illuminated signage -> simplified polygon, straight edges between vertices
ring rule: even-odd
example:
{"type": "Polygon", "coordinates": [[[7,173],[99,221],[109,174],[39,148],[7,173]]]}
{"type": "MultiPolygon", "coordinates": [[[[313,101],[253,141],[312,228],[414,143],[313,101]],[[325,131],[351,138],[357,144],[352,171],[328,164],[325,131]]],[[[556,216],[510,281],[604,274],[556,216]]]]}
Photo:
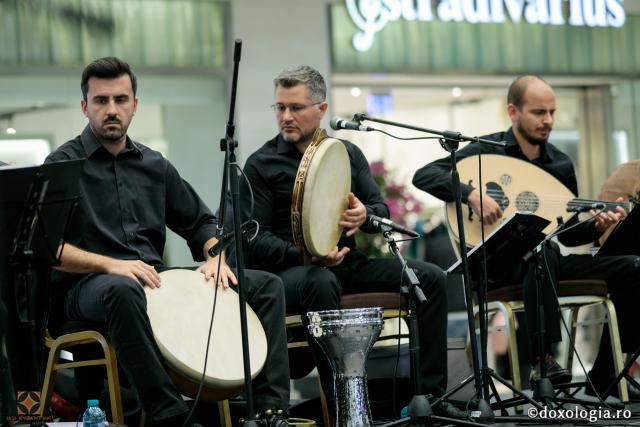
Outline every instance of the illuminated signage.
{"type": "Polygon", "coordinates": [[[375,34],[383,29],[387,23],[401,19],[409,21],[432,21],[436,19],[445,22],[491,23],[502,23],[509,19],[514,23],[518,23],[522,20],[531,24],[563,25],[567,23],[574,26],[603,27],[622,27],[626,18],[622,0],[345,0],[350,17],[359,30],[353,37],[353,46],[360,51],[365,51],[371,48],[375,34]],[[566,7],[562,4],[568,3],[566,7]]]}

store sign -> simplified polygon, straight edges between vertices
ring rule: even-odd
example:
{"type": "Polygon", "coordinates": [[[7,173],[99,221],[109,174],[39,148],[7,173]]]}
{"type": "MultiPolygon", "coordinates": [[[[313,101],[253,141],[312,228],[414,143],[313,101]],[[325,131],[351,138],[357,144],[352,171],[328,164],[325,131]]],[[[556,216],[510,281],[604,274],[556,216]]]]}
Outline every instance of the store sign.
{"type": "Polygon", "coordinates": [[[371,48],[375,34],[383,29],[387,23],[401,19],[409,21],[423,21],[428,22],[437,19],[444,22],[492,23],[504,23],[508,17],[513,23],[518,23],[522,20],[531,24],[563,25],[567,23],[574,26],[603,27],[620,27],[624,24],[626,16],[622,0],[345,0],[348,12],[353,22],[361,30],[353,36],[353,46],[360,51],[366,51],[371,48]],[[563,8],[563,3],[568,3],[568,7],[563,8]]]}

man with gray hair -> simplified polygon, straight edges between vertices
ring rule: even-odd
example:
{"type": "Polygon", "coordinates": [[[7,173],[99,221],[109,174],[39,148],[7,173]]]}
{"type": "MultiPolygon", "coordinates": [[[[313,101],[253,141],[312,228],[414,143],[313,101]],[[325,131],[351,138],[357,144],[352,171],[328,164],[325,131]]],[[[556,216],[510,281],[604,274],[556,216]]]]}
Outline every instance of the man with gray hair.
{"type": "MultiPolygon", "coordinates": [[[[348,196],[348,205],[339,222],[344,231],[337,246],[326,256],[313,258],[311,263],[306,265],[301,261],[301,254],[293,241],[291,218],[292,194],[299,163],[328,109],[325,81],[321,74],[311,67],[304,65],[283,71],[275,80],[275,101],[273,107],[280,132],[249,157],[244,168],[254,196],[253,218],[261,225],[257,237],[248,244],[247,266],[276,273],[284,282],[287,311],[304,314],[309,311],[340,309],[341,294],[388,291],[398,291],[403,269],[396,259],[370,259],[357,250],[354,234],[359,230],[370,233],[379,231],[365,221],[369,214],[389,218],[389,210],[371,174],[367,160],[358,147],[348,141],[341,140],[348,153],[350,163],[351,191],[348,196]]],[[[446,279],[444,272],[435,265],[411,260],[407,263],[415,271],[428,302],[418,308],[421,356],[420,379],[423,393],[441,397],[447,385],[446,331],[447,323],[446,279]]],[[[328,397],[333,398],[331,371],[323,354],[311,340],[322,383],[328,397]]],[[[440,415],[459,416],[463,413],[445,401],[444,402],[433,410],[440,415]]],[[[243,208],[250,207],[250,191],[243,182],[243,208]]]]}

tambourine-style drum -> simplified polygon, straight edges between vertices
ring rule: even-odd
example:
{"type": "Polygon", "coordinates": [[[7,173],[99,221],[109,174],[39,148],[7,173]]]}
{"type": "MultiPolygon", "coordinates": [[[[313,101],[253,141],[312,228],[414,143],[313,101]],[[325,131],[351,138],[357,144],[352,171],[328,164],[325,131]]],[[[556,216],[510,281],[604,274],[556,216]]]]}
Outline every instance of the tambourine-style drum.
{"type": "Polygon", "coordinates": [[[316,256],[326,256],[333,250],[340,238],[342,230],[338,223],[343,213],[348,207],[348,195],[351,184],[351,173],[349,157],[346,149],[343,143],[337,139],[328,137],[324,129],[317,129],[310,144],[305,151],[297,172],[292,197],[292,211],[291,215],[294,244],[299,248],[301,254],[316,256]]]}
{"type": "Polygon", "coordinates": [[[380,307],[370,308],[320,311],[307,313],[309,322],[307,327],[310,333],[319,344],[330,361],[334,376],[334,387],[336,410],[336,427],[359,427],[372,425],[372,419],[369,405],[366,379],[365,364],[368,353],[381,332],[383,325],[383,311],[380,307]]]}
{"type": "MultiPolygon", "coordinates": [[[[214,299],[215,287],[213,279],[206,281],[203,274],[192,270],[174,269],[160,273],[162,287],[154,289],[145,287],[147,302],[147,311],[156,341],[169,369],[169,373],[181,392],[189,394],[196,389],[201,379],[214,299]]],[[[244,371],[242,353],[239,298],[237,293],[231,289],[224,289],[220,287],[217,293],[217,299],[205,376],[205,387],[208,391],[208,396],[212,398],[237,394],[244,384],[244,371]]],[[[253,378],[258,375],[265,363],[267,351],[266,335],[258,318],[248,304],[246,308],[250,354],[251,374],[253,378]]]]}

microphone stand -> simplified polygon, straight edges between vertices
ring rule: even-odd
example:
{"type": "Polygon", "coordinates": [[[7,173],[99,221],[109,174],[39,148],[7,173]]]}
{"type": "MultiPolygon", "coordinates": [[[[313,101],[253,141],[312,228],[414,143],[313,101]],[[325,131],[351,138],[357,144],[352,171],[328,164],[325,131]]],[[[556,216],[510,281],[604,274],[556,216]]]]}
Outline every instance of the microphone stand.
{"type": "Polygon", "coordinates": [[[246,426],[258,426],[255,417],[248,340],[246,306],[246,298],[244,268],[244,261],[241,235],[239,190],[238,167],[235,153],[238,143],[234,138],[235,127],[234,116],[237,87],[238,71],[241,54],[242,41],[236,38],[234,50],[234,65],[229,113],[229,119],[226,125],[226,136],[220,140],[220,151],[225,151],[225,155],[219,214],[217,230],[219,238],[224,234],[224,225],[225,205],[228,182],[231,197],[235,238],[236,266],[237,285],[239,297],[241,333],[244,373],[244,390],[248,417],[241,425],[246,426]]]}
{"type": "MultiPolygon", "coordinates": [[[[568,226],[562,221],[562,217],[558,217],[558,226],[553,232],[549,234],[534,248],[526,253],[522,258],[524,263],[533,262],[535,273],[536,319],[536,330],[534,335],[536,339],[540,377],[531,386],[533,393],[533,399],[544,404],[547,407],[552,408],[554,402],[559,405],[570,403],[587,407],[591,406],[595,407],[599,407],[603,404],[598,401],[588,401],[580,399],[561,397],[555,393],[554,387],[547,375],[547,368],[544,362],[545,348],[545,314],[544,307],[542,303],[541,291],[545,277],[544,270],[546,263],[544,253],[546,249],[550,248],[551,239],[574,227],[568,226]]],[[[547,280],[551,281],[551,277],[547,275],[547,280]]],[[[552,282],[547,284],[551,286],[555,286],[552,282]]],[[[550,420],[551,423],[556,420],[550,420]]],[[[539,422],[543,420],[535,420],[539,422]]],[[[558,388],[563,388],[562,385],[558,388]]]]}
{"type": "MultiPolygon", "coordinates": [[[[459,174],[457,170],[456,152],[461,141],[472,141],[498,147],[504,147],[505,143],[479,138],[465,136],[458,132],[448,131],[441,131],[409,125],[397,122],[371,117],[365,114],[356,114],[353,119],[359,122],[365,120],[430,134],[441,136],[440,142],[444,149],[450,153],[451,171],[451,182],[454,194],[459,238],[459,244],[463,275],[463,281],[469,331],[473,334],[475,328],[472,293],[470,285],[470,279],[465,236],[463,223],[459,174]]],[[[473,367],[473,376],[477,399],[471,417],[480,422],[492,423],[494,419],[493,412],[488,402],[489,396],[489,385],[483,382],[483,375],[489,372],[484,354],[481,361],[476,339],[470,339],[473,367]]],[[[480,312],[480,331],[486,330],[484,311],[484,296],[480,291],[478,301],[480,312]]],[[[435,406],[458,389],[456,389],[435,400],[435,406]]],[[[481,332],[479,340],[483,341],[483,336],[481,332]]]]}
{"type": "Polygon", "coordinates": [[[395,426],[408,424],[413,425],[420,424],[427,420],[437,421],[471,427],[478,427],[482,425],[471,421],[455,419],[433,415],[433,411],[427,396],[422,394],[420,374],[420,351],[417,314],[420,304],[427,303],[427,299],[420,287],[420,283],[413,269],[409,268],[392,235],[392,227],[387,224],[381,223],[379,225],[388,244],[390,251],[398,260],[402,266],[403,278],[408,280],[408,286],[401,286],[400,294],[409,298],[409,314],[407,318],[409,326],[409,342],[410,368],[414,395],[409,404],[409,416],[387,424],[383,424],[383,427],[395,426]]]}

